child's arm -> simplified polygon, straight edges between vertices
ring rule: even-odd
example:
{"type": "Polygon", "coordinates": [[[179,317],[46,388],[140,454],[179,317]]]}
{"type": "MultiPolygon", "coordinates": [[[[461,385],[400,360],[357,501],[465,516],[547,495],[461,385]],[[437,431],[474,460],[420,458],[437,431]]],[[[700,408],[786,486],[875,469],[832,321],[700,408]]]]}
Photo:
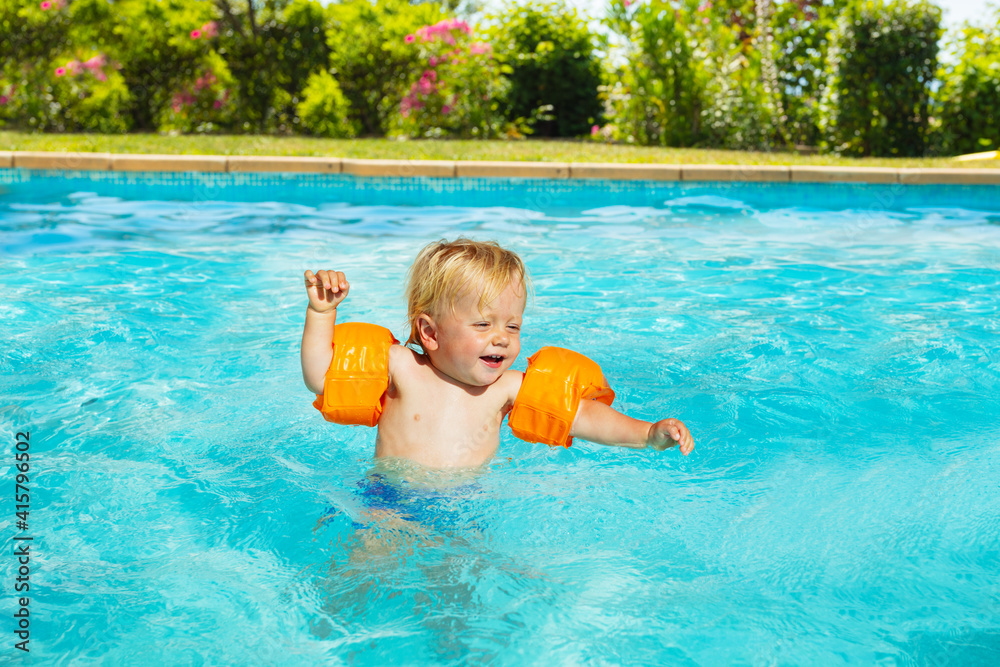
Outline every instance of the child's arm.
{"type": "Polygon", "coordinates": [[[601,444],[641,448],[648,446],[661,451],[669,447],[680,445],[680,452],[686,456],[693,450],[694,442],[687,428],[679,419],[666,419],[652,423],[631,418],[598,401],[592,400],[582,400],[569,435],[601,444]]]}
{"type": "Polygon", "coordinates": [[[337,306],[347,297],[349,290],[349,284],[343,272],[321,270],[315,273],[307,269],[305,273],[305,282],[309,300],[301,345],[301,363],[304,381],[309,390],[316,394],[322,394],[324,390],[325,375],[331,363],[333,354],[332,346],[337,306]]]}

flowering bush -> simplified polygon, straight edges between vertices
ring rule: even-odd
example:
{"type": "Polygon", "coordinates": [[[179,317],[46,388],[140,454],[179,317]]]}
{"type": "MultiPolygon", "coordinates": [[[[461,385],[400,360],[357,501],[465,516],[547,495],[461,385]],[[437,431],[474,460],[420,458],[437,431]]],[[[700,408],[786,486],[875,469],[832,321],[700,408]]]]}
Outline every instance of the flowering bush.
{"type": "Polygon", "coordinates": [[[0,80],[0,110],[7,118],[21,120],[28,129],[43,131],[91,131],[107,133],[121,133],[130,129],[130,118],[126,112],[129,100],[128,90],[115,64],[109,62],[103,52],[83,57],[59,56],[42,67],[21,69],[21,78],[18,82],[0,80]]]}
{"type": "Polygon", "coordinates": [[[73,0],[70,6],[73,16],[73,40],[78,43],[107,43],[109,57],[121,64],[120,73],[129,91],[129,107],[126,113],[130,116],[137,130],[159,130],[159,121],[169,112],[173,94],[196,79],[208,66],[207,61],[213,49],[204,38],[192,39],[192,32],[203,28],[213,20],[210,5],[186,0],[120,0],[110,3],[105,0],[73,0]]]}
{"type": "Polygon", "coordinates": [[[405,38],[405,42],[417,45],[420,60],[427,66],[411,84],[400,104],[396,125],[398,131],[409,136],[422,137],[449,135],[484,138],[496,137],[506,132],[507,126],[504,103],[509,84],[501,75],[502,69],[493,56],[491,44],[473,39],[473,30],[466,22],[456,19],[445,19],[420,28],[405,38]]]}
{"type": "Polygon", "coordinates": [[[412,5],[405,0],[381,0],[376,4],[363,0],[348,0],[339,4],[331,4],[328,8],[330,19],[327,31],[327,41],[330,48],[330,71],[349,102],[352,118],[366,135],[383,135],[387,133],[400,109],[400,102],[408,92],[414,76],[426,69],[426,61],[421,61],[420,51],[415,46],[417,29],[436,23],[444,17],[436,4],[428,3],[412,5]],[[414,36],[407,42],[407,35],[414,36]]]}
{"type": "Polygon", "coordinates": [[[231,93],[234,83],[226,63],[219,55],[213,52],[206,58],[205,67],[193,80],[181,83],[172,93],[167,104],[162,106],[157,119],[157,126],[160,131],[172,131],[204,133],[227,129],[232,125],[235,109],[231,93]]]}

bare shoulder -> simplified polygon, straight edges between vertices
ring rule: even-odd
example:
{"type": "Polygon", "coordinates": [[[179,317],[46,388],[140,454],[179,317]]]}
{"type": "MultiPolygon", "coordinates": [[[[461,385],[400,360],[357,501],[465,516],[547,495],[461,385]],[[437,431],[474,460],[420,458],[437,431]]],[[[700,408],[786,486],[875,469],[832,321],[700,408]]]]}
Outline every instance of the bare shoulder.
{"type": "Polygon", "coordinates": [[[517,394],[520,389],[524,376],[524,372],[510,369],[504,372],[498,382],[499,387],[503,392],[505,396],[507,405],[513,405],[516,398],[517,394]]]}
{"type": "Polygon", "coordinates": [[[404,377],[412,373],[418,365],[417,353],[404,345],[394,344],[389,349],[389,374],[392,379],[404,377]]]}

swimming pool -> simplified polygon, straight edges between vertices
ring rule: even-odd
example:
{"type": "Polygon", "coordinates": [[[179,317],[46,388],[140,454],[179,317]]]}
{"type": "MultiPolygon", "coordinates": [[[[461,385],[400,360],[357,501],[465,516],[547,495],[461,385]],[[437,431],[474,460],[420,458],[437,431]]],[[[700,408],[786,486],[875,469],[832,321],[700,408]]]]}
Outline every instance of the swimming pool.
{"type": "MultiPolygon", "coordinates": [[[[0,170],[0,258],[3,438],[30,428],[33,500],[29,529],[20,532],[10,509],[0,520],[4,538],[32,533],[31,648],[35,661],[122,664],[263,664],[482,662],[497,664],[994,664],[1000,652],[1000,354],[997,293],[1000,288],[1000,195],[997,188],[746,184],[740,185],[406,179],[303,176],[98,174],[0,170]],[[478,474],[427,475],[416,494],[445,521],[416,540],[385,530],[373,548],[352,526],[365,515],[360,490],[372,464],[374,431],[323,423],[300,379],[298,349],[305,300],[300,277],[305,268],[337,267],[353,281],[343,318],[378,322],[404,333],[403,275],[417,250],[429,240],[460,235],[499,241],[522,254],[534,280],[535,298],[526,311],[522,357],[548,343],[579,349],[601,363],[623,410],[642,418],[682,417],[698,441],[692,457],[579,443],[567,451],[526,444],[505,433],[497,458],[478,474]]],[[[18,566],[9,557],[0,568],[8,591],[18,566]]],[[[13,480],[11,444],[0,467],[5,480],[13,480]]]]}

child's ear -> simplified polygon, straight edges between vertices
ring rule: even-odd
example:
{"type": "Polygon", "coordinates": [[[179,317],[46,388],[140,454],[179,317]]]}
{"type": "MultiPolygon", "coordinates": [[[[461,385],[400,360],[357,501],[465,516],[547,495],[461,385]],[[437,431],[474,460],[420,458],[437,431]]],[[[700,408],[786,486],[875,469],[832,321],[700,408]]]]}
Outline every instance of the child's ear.
{"type": "Polygon", "coordinates": [[[429,315],[424,314],[420,314],[417,320],[417,329],[421,344],[421,346],[425,352],[434,351],[439,348],[439,344],[436,325],[429,315]]]}

